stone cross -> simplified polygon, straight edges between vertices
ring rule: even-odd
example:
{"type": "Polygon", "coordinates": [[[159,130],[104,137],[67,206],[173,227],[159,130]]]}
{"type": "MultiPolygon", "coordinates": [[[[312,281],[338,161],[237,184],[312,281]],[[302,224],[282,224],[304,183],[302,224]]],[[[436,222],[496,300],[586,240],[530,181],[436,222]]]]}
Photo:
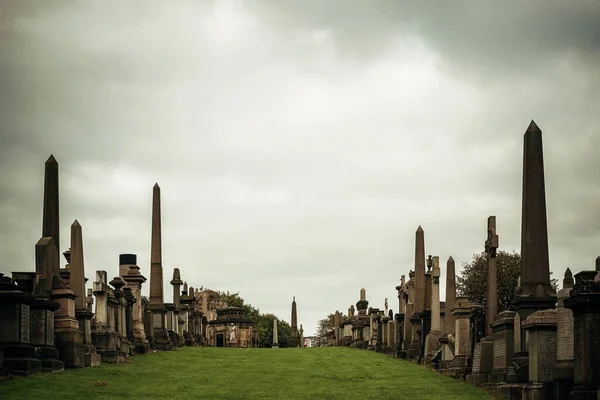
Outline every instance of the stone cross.
{"type": "Polygon", "coordinates": [[[496,233],[496,216],[489,216],[487,223],[487,239],[485,243],[485,250],[488,257],[488,282],[487,305],[486,325],[487,327],[487,336],[491,337],[493,332],[491,325],[497,313],[498,291],[497,282],[497,263],[496,252],[499,245],[498,240],[498,236],[496,233]]]}

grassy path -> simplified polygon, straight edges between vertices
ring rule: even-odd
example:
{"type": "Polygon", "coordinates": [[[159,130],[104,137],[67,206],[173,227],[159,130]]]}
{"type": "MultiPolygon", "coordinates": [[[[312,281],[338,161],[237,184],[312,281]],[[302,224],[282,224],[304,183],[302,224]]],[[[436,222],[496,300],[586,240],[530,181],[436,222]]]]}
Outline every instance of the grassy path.
{"type": "Polygon", "coordinates": [[[42,374],[27,378],[20,378],[0,383],[0,399],[89,400],[94,399],[141,399],[145,400],[208,399],[345,399],[401,399],[422,400],[446,399],[475,400],[492,399],[486,393],[468,384],[446,377],[420,366],[373,352],[339,347],[333,348],[278,349],[183,348],[173,352],[165,352],[133,357],[129,363],[76,370],[53,374],[42,374]]]}

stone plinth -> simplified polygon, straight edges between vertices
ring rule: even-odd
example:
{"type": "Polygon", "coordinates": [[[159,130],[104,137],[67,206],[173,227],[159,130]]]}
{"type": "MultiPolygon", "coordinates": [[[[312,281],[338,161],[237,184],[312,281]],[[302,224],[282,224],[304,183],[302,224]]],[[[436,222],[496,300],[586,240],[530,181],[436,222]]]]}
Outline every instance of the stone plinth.
{"type": "Polygon", "coordinates": [[[51,299],[59,303],[59,307],[55,313],[55,331],[56,347],[59,352],[60,358],[64,363],[66,368],[78,368],[85,367],[85,349],[83,343],[83,335],[79,328],[79,323],[76,318],[75,303],[76,296],[72,290],[64,287],[57,287],[52,292],[51,299]]]}
{"type": "Polygon", "coordinates": [[[489,378],[490,382],[497,383],[506,382],[506,376],[507,370],[511,363],[514,352],[514,325],[515,311],[504,311],[497,315],[491,325],[493,332],[493,368],[492,373],[489,378]]]}
{"type": "Polygon", "coordinates": [[[543,399],[552,397],[552,385],[554,368],[556,361],[557,337],[556,333],[557,325],[557,315],[555,309],[550,309],[536,312],[532,314],[523,322],[522,327],[528,334],[529,373],[529,377],[531,384],[525,387],[523,392],[525,399],[543,399]]]}
{"type": "Polygon", "coordinates": [[[467,297],[459,296],[456,300],[455,308],[451,312],[455,319],[455,331],[456,333],[454,345],[454,358],[450,365],[450,374],[459,379],[465,379],[470,370],[471,356],[470,325],[471,310],[472,306],[467,297]]]}

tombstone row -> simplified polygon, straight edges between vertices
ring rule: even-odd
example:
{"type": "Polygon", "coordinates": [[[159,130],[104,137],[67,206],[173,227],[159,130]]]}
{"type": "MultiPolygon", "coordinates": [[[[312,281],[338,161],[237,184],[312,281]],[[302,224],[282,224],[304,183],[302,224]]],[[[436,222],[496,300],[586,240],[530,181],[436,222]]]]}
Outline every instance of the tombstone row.
{"type": "Polygon", "coordinates": [[[336,310],[333,344],[375,350],[418,363],[429,365],[444,374],[479,385],[495,395],[509,399],[542,399],[597,400],[600,396],[600,273],[600,256],[596,260],[595,269],[583,270],[573,276],[568,267],[565,272],[561,290],[557,293],[551,283],[550,276],[542,142],[542,132],[532,120],[524,136],[521,261],[520,278],[509,309],[498,313],[497,252],[499,245],[495,216],[488,217],[485,250],[488,263],[487,308],[475,303],[463,296],[457,297],[454,260],[451,256],[446,263],[446,302],[440,301],[439,292],[440,276],[439,257],[425,256],[424,230],[419,226],[416,233],[415,260],[414,270],[409,271],[409,281],[402,275],[400,285],[396,286],[399,300],[399,312],[395,314],[385,306],[385,312],[368,306],[365,289],[360,289],[360,301],[350,307],[345,318],[336,310]]]}
{"type": "Polygon", "coordinates": [[[245,316],[230,309],[222,313],[223,317],[209,322],[199,306],[200,300],[191,286],[181,280],[180,271],[175,267],[170,283],[173,287],[173,303],[164,303],[161,240],[160,188],[157,183],[153,189],[152,232],[150,279],[150,297],[142,297],[142,286],[148,279],[142,275],[135,254],[120,254],[117,275],[110,280],[107,271],[97,271],[92,287],[86,290],[82,227],[76,219],[71,226],[70,248],[63,253],[66,263],[65,268],[60,267],[58,163],[52,155],[45,164],[42,236],[35,246],[35,272],[13,272],[11,277],[0,273],[0,375],[7,374],[27,375],[45,371],[59,371],[65,368],[93,367],[102,363],[118,363],[135,354],[146,353],[152,350],[170,350],[182,346],[207,345],[207,326],[223,330],[225,316],[244,328],[240,332],[247,338],[243,343],[239,338],[228,341],[227,346],[253,347],[257,342],[250,323],[241,323],[245,316]]]}

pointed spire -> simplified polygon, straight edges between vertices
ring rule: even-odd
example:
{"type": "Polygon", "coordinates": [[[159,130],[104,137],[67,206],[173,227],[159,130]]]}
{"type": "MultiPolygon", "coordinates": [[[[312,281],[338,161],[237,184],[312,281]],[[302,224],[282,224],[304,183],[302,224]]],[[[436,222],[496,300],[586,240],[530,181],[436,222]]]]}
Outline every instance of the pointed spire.
{"type": "Polygon", "coordinates": [[[452,256],[450,256],[448,260],[448,262],[454,262],[454,260],[452,256]]]}
{"type": "Polygon", "coordinates": [[[419,225],[417,229],[417,232],[424,232],[421,226],[419,225]]]}
{"type": "Polygon", "coordinates": [[[52,153],[47,160],[46,163],[57,163],[57,162],[54,156],[53,155],[52,153]]]}
{"type": "Polygon", "coordinates": [[[157,184],[159,183],[155,183],[155,186],[154,184],[153,189],[160,189],[159,185],[157,184]]]}
{"type": "Polygon", "coordinates": [[[529,131],[534,132],[541,132],[540,128],[538,126],[534,121],[535,120],[531,120],[531,121],[527,129],[528,133],[529,131]]]}
{"type": "Polygon", "coordinates": [[[563,289],[569,289],[573,288],[574,281],[572,273],[570,269],[571,268],[566,267],[568,268],[565,271],[563,281],[563,289]]]}
{"type": "Polygon", "coordinates": [[[72,225],[73,226],[81,226],[77,219],[75,219],[72,225]]]}

